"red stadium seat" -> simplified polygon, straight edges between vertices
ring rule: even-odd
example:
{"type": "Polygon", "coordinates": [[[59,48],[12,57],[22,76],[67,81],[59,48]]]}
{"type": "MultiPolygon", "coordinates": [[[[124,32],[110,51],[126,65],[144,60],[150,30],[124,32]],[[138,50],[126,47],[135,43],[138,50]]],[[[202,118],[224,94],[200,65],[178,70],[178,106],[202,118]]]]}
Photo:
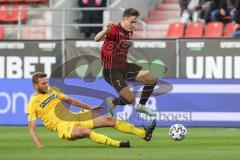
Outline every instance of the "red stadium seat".
{"type": "Polygon", "coordinates": [[[203,28],[204,30],[203,24],[199,22],[200,23],[189,23],[186,30],[185,37],[198,38],[203,36],[203,28]]]}
{"type": "Polygon", "coordinates": [[[24,0],[6,0],[6,2],[10,3],[14,3],[21,2],[24,0]]]}
{"type": "Polygon", "coordinates": [[[232,23],[228,23],[225,28],[224,33],[224,37],[231,37],[232,34],[234,30],[234,27],[232,23]]]}
{"type": "Polygon", "coordinates": [[[182,23],[173,23],[169,25],[167,33],[167,37],[170,38],[178,38],[183,36],[184,34],[184,24],[182,23]]]}
{"type": "Polygon", "coordinates": [[[14,3],[23,2],[25,0],[0,0],[0,3],[14,3]]]}
{"type": "Polygon", "coordinates": [[[223,23],[221,22],[211,22],[207,24],[205,31],[205,33],[204,37],[214,38],[215,37],[222,37],[223,31],[223,23]]]}
{"type": "Polygon", "coordinates": [[[50,1],[48,0],[0,0],[0,3],[20,3],[18,2],[25,3],[23,2],[30,3],[44,3],[50,1]]]}
{"type": "MultiPolygon", "coordinates": [[[[224,37],[232,37],[232,33],[234,32],[234,27],[233,23],[228,23],[225,27],[224,33],[224,37]]],[[[239,29],[240,25],[238,25],[238,27],[239,29]]]]}
{"type": "Polygon", "coordinates": [[[7,22],[8,20],[9,14],[8,16],[8,11],[4,10],[7,9],[9,9],[9,6],[5,5],[1,5],[0,8],[0,22],[7,22]]]}
{"type": "Polygon", "coordinates": [[[25,2],[39,3],[42,3],[50,1],[48,0],[22,0],[25,2]]]}
{"type": "Polygon", "coordinates": [[[7,23],[14,23],[18,22],[18,13],[19,15],[18,9],[22,8],[21,17],[20,19],[23,23],[26,22],[27,18],[27,13],[26,8],[28,8],[24,5],[18,5],[14,6],[13,11],[4,11],[4,9],[9,9],[9,6],[5,5],[1,5],[3,6],[0,6],[0,22],[7,23]]]}
{"type": "Polygon", "coordinates": [[[15,7],[14,5],[14,10],[11,15],[9,20],[12,22],[18,22],[18,16],[19,14],[18,9],[21,9],[22,10],[21,14],[21,18],[20,18],[23,23],[26,22],[27,18],[27,10],[26,12],[27,7],[24,5],[16,5],[15,7]]]}
{"type": "Polygon", "coordinates": [[[2,27],[0,27],[0,40],[4,39],[4,28],[2,27]]]}

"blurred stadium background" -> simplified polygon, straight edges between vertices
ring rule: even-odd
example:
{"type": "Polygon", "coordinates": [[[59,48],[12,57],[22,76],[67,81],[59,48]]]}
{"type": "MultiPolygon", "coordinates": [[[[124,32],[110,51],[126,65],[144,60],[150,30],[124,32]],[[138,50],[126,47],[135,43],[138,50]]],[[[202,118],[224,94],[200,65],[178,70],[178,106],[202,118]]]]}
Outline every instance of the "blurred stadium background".
{"type": "MultiPolygon", "coordinates": [[[[134,35],[133,45],[129,53],[129,60],[144,66],[157,76],[174,86],[172,91],[164,95],[150,98],[147,105],[158,114],[157,118],[159,127],[166,127],[179,122],[187,127],[209,127],[209,129],[191,128],[187,140],[177,144],[166,139],[167,129],[158,129],[156,135],[158,142],[154,141],[150,146],[138,142],[134,152],[138,156],[130,155],[126,158],[133,159],[157,159],[162,156],[166,159],[182,158],[187,159],[210,159],[217,157],[221,159],[237,159],[239,133],[240,119],[239,95],[240,91],[240,52],[239,27],[239,6],[226,6],[222,8],[220,4],[207,8],[210,4],[221,2],[217,1],[208,2],[193,10],[199,13],[197,17],[187,18],[193,12],[185,12],[185,8],[180,5],[180,0],[47,0],[0,0],[0,126],[0,152],[3,159],[15,159],[14,155],[28,159],[32,159],[38,152],[34,150],[32,156],[23,156],[33,145],[28,137],[27,128],[26,105],[33,91],[30,77],[36,71],[42,71],[55,78],[64,78],[65,83],[63,89],[66,93],[92,105],[98,104],[102,101],[96,94],[89,97],[83,95],[73,94],[68,90],[68,86],[85,87],[117,95],[115,91],[102,79],[100,60],[100,47],[102,43],[93,42],[94,35],[104,27],[108,21],[119,22],[124,9],[131,7],[139,10],[141,14],[134,35]],[[225,9],[226,15],[214,16],[211,12],[220,10],[225,9]],[[98,78],[88,81],[83,78],[90,73],[98,78]],[[162,77],[162,69],[158,66],[165,66],[169,69],[166,74],[162,77]],[[90,55],[98,58],[92,60],[83,56],[90,55]],[[6,131],[12,137],[3,136],[6,131]],[[235,17],[231,15],[231,11],[236,11],[235,17]],[[192,150],[196,145],[199,152],[192,150]],[[168,154],[172,151],[177,154],[168,154]],[[16,138],[11,141],[11,137],[16,138]],[[15,152],[11,152],[12,148],[15,152]]],[[[82,155],[86,152],[85,159],[90,154],[89,160],[98,158],[99,154],[94,156],[91,151],[98,153],[105,152],[95,148],[88,142],[76,142],[69,144],[61,143],[56,140],[57,135],[48,136],[47,131],[41,128],[42,135],[49,146],[47,156],[41,155],[45,160],[49,157],[63,159],[64,155],[51,157],[49,152],[63,150],[73,144],[72,150],[66,150],[70,154],[77,154],[78,150],[77,146],[84,148],[86,143],[88,150],[81,151],[82,155]],[[49,142],[53,140],[53,145],[49,142]]],[[[117,109],[117,117],[130,121],[139,126],[147,124],[150,118],[143,115],[137,115],[131,105],[117,109]]],[[[109,154],[99,156],[105,159],[117,159],[112,153],[119,155],[129,154],[125,151],[111,150],[109,154]]],[[[115,134],[107,129],[106,133],[115,134]]],[[[78,155],[72,159],[82,157],[78,155]]],[[[57,87],[61,88],[62,83],[57,87]]],[[[118,133],[116,137],[121,137],[118,133]]]]}

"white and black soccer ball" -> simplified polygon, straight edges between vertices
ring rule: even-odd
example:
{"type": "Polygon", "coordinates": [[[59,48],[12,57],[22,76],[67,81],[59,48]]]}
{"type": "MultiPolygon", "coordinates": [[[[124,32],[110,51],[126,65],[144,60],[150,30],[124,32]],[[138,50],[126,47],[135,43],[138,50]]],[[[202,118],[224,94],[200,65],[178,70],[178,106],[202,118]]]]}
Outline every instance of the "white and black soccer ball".
{"type": "Polygon", "coordinates": [[[187,133],[187,130],[183,125],[179,124],[175,124],[171,126],[169,130],[169,135],[171,139],[178,141],[180,141],[184,139],[187,133]]]}

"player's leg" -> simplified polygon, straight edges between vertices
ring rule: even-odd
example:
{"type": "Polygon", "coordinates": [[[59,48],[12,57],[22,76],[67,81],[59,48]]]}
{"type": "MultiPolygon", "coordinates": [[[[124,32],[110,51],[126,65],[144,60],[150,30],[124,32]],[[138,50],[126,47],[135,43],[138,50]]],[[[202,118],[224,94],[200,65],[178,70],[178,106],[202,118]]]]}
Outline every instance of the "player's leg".
{"type": "Polygon", "coordinates": [[[115,98],[113,102],[116,105],[124,105],[133,103],[135,101],[135,97],[127,83],[126,84],[125,78],[122,72],[114,70],[109,70],[109,71],[108,75],[105,75],[104,77],[107,82],[114,87],[116,91],[120,94],[120,96],[119,98],[115,98]]]}
{"type": "Polygon", "coordinates": [[[94,119],[93,120],[93,128],[106,127],[112,127],[119,131],[124,133],[133,134],[145,139],[145,140],[149,141],[151,139],[153,130],[154,130],[156,125],[156,121],[154,119],[151,124],[146,127],[145,130],[141,129],[140,129],[136,127],[132,124],[128,122],[116,119],[112,117],[106,116],[100,116],[102,117],[98,117],[94,119]]]}
{"type": "Polygon", "coordinates": [[[145,70],[140,66],[132,63],[128,63],[125,68],[123,72],[121,72],[114,70],[109,70],[104,72],[104,77],[106,81],[110,84],[119,92],[120,96],[120,97],[114,99],[110,98],[107,99],[107,103],[109,110],[110,115],[113,115],[114,111],[116,105],[122,105],[131,104],[135,101],[135,97],[133,93],[130,89],[125,80],[125,79],[129,81],[137,81],[142,82],[145,84],[140,101],[140,105],[137,106],[137,111],[140,112],[145,113],[150,116],[155,116],[156,114],[149,109],[150,108],[145,107],[146,102],[149,98],[151,95],[156,84],[156,78],[153,77],[149,72],[145,70]]]}
{"type": "Polygon", "coordinates": [[[146,70],[140,66],[136,64],[130,63],[128,63],[127,66],[126,71],[127,69],[127,75],[126,73],[127,80],[131,81],[135,81],[144,83],[145,85],[143,88],[142,94],[138,105],[137,106],[137,112],[140,112],[145,113],[150,116],[155,116],[156,114],[149,109],[150,108],[145,107],[145,105],[147,101],[153,92],[155,85],[156,87],[157,79],[151,74],[150,74],[148,70],[146,70]]]}
{"type": "Polygon", "coordinates": [[[132,91],[131,91],[129,86],[127,86],[123,88],[119,91],[120,97],[114,99],[113,102],[115,105],[122,105],[131,104],[135,102],[135,96],[132,91]]]}
{"type": "Polygon", "coordinates": [[[73,129],[72,133],[73,137],[77,139],[88,138],[97,143],[103,144],[115,147],[130,147],[129,141],[125,141],[121,142],[116,140],[114,140],[102,134],[97,133],[83,126],[75,126],[73,129]]]}
{"type": "Polygon", "coordinates": [[[141,129],[137,128],[133,125],[130,123],[124,121],[118,120],[112,117],[106,116],[102,116],[95,119],[93,119],[93,128],[109,127],[113,127],[113,128],[117,129],[117,130],[125,133],[134,134],[142,138],[146,137],[145,136],[145,131],[141,129]]]}
{"type": "Polygon", "coordinates": [[[131,91],[129,86],[127,86],[125,87],[119,91],[120,96],[116,98],[110,97],[109,96],[106,100],[106,102],[108,106],[108,111],[109,115],[114,116],[114,111],[116,106],[119,105],[125,105],[134,103],[135,99],[135,96],[132,91],[131,91]]]}
{"type": "Polygon", "coordinates": [[[115,89],[120,95],[119,97],[114,99],[111,97],[107,98],[107,103],[109,110],[110,115],[113,115],[114,111],[116,105],[122,105],[131,104],[135,101],[135,97],[133,93],[130,89],[130,88],[127,84],[125,80],[124,75],[119,71],[114,70],[110,70],[106,71],[105,69],[104,75],[104,79],[111,85],[115,88],[115,89]]]}
{"type": "Polygon", "coordinates": [[[141,69],[136,77],[136,81],[143,82],[145,85],[143,89],[141,98],[139,103],[143,105],[145,105],[147,101],[153,92],[155,85],[156,87],[157,79],[150,73],[149,72],[149,71],[142,69],[142,71],[141,69]]]}

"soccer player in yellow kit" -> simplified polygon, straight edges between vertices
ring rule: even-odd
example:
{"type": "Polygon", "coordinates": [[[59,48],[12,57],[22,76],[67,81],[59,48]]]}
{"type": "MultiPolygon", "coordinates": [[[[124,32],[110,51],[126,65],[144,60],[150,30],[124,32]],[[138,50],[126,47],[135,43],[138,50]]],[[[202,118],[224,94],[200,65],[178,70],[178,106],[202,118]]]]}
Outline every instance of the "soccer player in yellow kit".
{"type": "Polygon", "coordinates": [[[102,134],[96,133],[90,129],[96,128],[103,127],[112,127],[121,132],[127,133],[134,134],[146,140],[147,141],[151,140],[153,130],[154,130],[156,125],[156,121],[154,119],[151,124],[145,128],[145,130],[137,128],[130,123],[120,120],[104,115],[99,115],[90,111],[95,110],[102,108],[98,106],[90,106],[86,104],[82,103],[75,99],[69,97],[63,94],[58,88],[48,85],[48,79],[46,73],[36,72],[32,78],[32,82],[34,86],[35,92],[32,96],[27,107],[28,122],[29,126],[29,131],[32,138],[36,146],[40,148],[45,146],[41,142],[39,137],[36,131],[36,119],[37,117],[43,121],[45,127],[52,131],[57,131],[60,138],[70,140],[74,140],[84,138],[88,138],[95,142],[115,147],[130,147],[130,141],[122,141],[114,140],[102,134]],[[77,113],[71,113],[68,108],[63,105],[62,101],[66,102],[72,105],[86,109],[81,112],[77,113]]]}

